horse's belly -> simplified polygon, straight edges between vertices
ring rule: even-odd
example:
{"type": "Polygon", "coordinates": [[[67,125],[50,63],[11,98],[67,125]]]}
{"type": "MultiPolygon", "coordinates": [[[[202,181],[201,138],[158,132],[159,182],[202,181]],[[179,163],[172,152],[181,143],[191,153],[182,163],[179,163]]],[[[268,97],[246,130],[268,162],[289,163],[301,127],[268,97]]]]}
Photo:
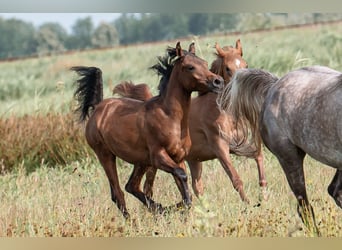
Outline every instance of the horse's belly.
{"type": "Polygon", "coordinates": [[[211,160],[216,158],[216,155],[212,152],[212,148],[207,145],[199,144],[201,145],[193,146],[192,146],[188,155],[186,158],[186,160],[204,161],[211,160]]]}
{"type": "Polygon", "coordinates": [[[337,168],[342,170],[342,141],[338,139],[338,137],[334,134],[325,137],[323,133],[322,135],[314,138],[305,139],[301,139],[301,141],[294,143],[303,150],[309,155],[313,158],[323,163],[332,167],[337,168]]]}
{"type": "Polygon", "coordinates": [[[317,108],[306,112],[302,112],[302,120],[299,119],[300,115],[295,118],[292,126],[292,139],[294,143],[304,150],[308,154],[314,158],[328,165],[342,169],[342,110],[337,110],[331,111],[331,108],[326,108],[323,110],[314,112],[314,110],[320,110],[317,108]]]}
{"type": "Polygon", "coordinates": [[[112,150],[117,157],[129,163],[133,164],[138,163],[141,165],[147,165],[145,166],[151,165],[151,162],[149,158],[149,153],[143,150],[134,150],[134,154],[132,154],[132,149],[127,150],[123,150],[117,148],[112,150]]]}

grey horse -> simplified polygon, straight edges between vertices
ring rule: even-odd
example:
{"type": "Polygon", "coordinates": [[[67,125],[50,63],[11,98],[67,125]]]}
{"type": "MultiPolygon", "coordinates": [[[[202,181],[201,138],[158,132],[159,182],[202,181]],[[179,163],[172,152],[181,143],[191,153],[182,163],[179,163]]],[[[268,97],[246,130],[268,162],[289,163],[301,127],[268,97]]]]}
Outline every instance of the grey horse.
{"type": "Polygon", "coordinates": [[[319,235],[313,210],[308,200],[303,169],[303,161],[306,154],[319,161],[336,169],[336,173],[328,188],[328,192],[334,199],[337,205],[342,208],[342,73],[324,66],[313,66],[298,69],[288,73],[280,79],[267,71],[256,69],[242,69],[237,71],[231,82],[218,97],[217,101],[221,109],[231,111],[241,124],[249,124],[241,128],[246,136],[251,136],[260,141],[277,157],[287,178],[288,183],[298,202],[298,212],[303,222],[319,235]]]}

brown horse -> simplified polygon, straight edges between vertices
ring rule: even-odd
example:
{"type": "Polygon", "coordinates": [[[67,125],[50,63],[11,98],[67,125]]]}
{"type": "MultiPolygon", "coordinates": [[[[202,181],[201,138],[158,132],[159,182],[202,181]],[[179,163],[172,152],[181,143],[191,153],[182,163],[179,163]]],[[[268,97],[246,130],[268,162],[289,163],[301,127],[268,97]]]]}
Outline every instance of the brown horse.
{"type": "Polygon", "coordinates": [[[304,223],[315,233],[319,234],[313,210],[308,200],[303,169],[303,161],[306,154],[323,163],[337,169],[336,173],[328,188],[328,192],[334,199],[337,205],[342,208],[342,73],[323,66],[313,66],[292,71],[280,79],[265,71],[257,69],[245,69],[237,71],[232,80],[231,89],[227,88],[219,95],[218,102],[221,108],[225,110],[230,110],[238,121],[249,121],[249,127],[252,133],[248,133],[248,129],[243,129],[245,136],[253,135],[258,141],[262,140],[267,147],[278,159],[285,173],[290,187],[298,202],[298,212],[304,223]]]}
{"type": "Polygon", "coordinates": [[[189,151],[191,144],[188,125],[188,114],[191,98],[191,92],[196,91],[219,91],[223,86],[223,79],[209,71],[207,63],[193,54],[184,52],[178,42],[175,48],[169,48],[165,57],[159,57],[159,63],[151,67],[162,76],[160,85],[161,87],[159,95],[146,102],[125,98],[109,98],[103,100],[102,79],[102,71],[95,67],[72,67],[81,78],[76,81],[78,86],[74,94],[75,98],[80,102],[76,111],[80,113],[80,118],[82,122],[89,116],[85,132],[87,142],[94,151],[103,167],[109,180],[112,200],[121,211],[125,218],[129,218],[129,213],[126,207],[124,196],[119,184],[116,163],[116,156],[134,165],[133,171],[125,187],[126,191],[132,194],[151,210],[156,211],[163,211],[162,206],[156,203],[142,192],[140,186],[141,180],[148,166],[160,169],[173,175],[182,196],[182,205],[191,206],[191,198],[188,189],[184,158],[189,151]]]}
{"type": "MultiPolygon", "coordinates": [[[[192,178],[192,186],[195,194],[198,196],[203,194],[202,173],[202,161],[211,160],[217,158],[230,178],[234,187],[239,193],[242,200],[248,202],[248,199],[243,189],[243,184],[238,174],[234,168],[229,153],[236,154],[242,156],[251,157],[256,160],[259,174],[259,183],[261,187],[266,187],[267,184],[265,178],[263,162],[263,156],[261,150],[256,151],[255,145],[242,141],[235,128],[235,121],[230,114],[219,110],[216,101],[217,95],[214,93],[201,92],[199,96],[192,99],[189,114],[189,119],[190,133],[192,144],[189,154],[186,158],[189,165],[192,178]]],[[[216,43],[217,58],[212,63],[210,70],[214,73],[222,76],[227,84],[236,70],[240,68],[246,68],[247,64],[243,58],[242,46],[239,38],[236,42],[235,48],[231,46],[226,46],[222,48],[216,43]]],[[[125,82],[116,86],[112,92],[120,95],[141,100],[147,100],[152,97],[147,84],[141,84],[135,85],[129,82],[125,82]]],[[[152,188],[155,175],[155,168],[147,172],[146,181],[144,187],[145,193],[152,197],[152,188]]],[[[191,44],[188,50],[194,52],[194,44],[191,44]]]]}

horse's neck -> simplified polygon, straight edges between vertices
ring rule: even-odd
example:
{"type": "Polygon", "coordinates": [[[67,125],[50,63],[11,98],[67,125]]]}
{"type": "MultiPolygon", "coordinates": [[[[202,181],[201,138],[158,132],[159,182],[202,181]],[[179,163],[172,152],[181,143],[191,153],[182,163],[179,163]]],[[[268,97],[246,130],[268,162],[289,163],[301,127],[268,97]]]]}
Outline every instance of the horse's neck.
{"type": "Polygon", "coordinates": [[[182,127],[187,127],[188,125],[188,116],[190,107],[191,99],[191,92],[187,91],[186,91],[176,82],[170,80],[168,84],[166,93],[163,97],[163,103],[165,111],[176,121],[180,121],[182,127]]]}

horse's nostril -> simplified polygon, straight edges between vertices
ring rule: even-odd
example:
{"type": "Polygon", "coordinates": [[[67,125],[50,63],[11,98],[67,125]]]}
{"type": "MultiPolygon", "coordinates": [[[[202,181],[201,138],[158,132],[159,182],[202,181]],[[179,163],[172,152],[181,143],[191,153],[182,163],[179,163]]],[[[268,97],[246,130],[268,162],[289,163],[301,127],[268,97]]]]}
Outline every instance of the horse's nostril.
{"type": "Polygon", "coordinates": [[[223,86],[223,78],[216,78],[213,83],[216,87],[219,87],[223,86]]]}

